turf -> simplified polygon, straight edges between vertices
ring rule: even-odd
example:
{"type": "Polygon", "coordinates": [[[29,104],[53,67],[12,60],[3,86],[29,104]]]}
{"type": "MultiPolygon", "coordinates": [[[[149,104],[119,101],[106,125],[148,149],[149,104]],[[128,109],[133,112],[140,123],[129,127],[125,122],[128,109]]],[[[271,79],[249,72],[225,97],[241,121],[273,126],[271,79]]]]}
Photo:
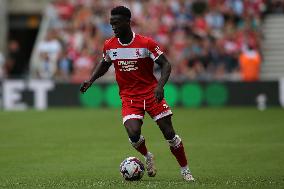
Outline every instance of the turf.
{"type": "Polygon", "coordinates": [[[127,156],[135,156],[142,158],[138,153],[131,148],[125,131],[121,123],[120,110],[112,109],[56,109],[40,112],[33,111],[21,112],[0,112],[0,188],[114,188],[233,188],[284,188],[284,110],[279,108],[272,108],[262,112],[252,108],[214,108],[192,109],[181,109],[175,108],[173,120],[177,132],[182,137],[189,159],[192,171],[196,179],[196,183],[187,183],[182,181],[179,172],[179,168],[157,126],[147,116],[144,123],[143,134],[147,140],[148,148],[155,154],[158,171],[156,178],[149,178],[146,174],[140,182],[127,182],[122,179],[118,170],[120,162],[127,156]]]}

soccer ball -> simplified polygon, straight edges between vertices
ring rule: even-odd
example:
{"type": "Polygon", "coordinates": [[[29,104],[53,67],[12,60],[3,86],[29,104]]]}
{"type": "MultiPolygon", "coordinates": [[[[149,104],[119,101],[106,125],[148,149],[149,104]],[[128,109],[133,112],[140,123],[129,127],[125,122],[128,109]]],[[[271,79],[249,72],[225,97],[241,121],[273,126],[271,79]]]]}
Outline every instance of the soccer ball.
{"type": "Polygon", "coordinates": [[[127,158],[121,162],[120,167],[120,172],[123,178],[128,181],[135,181],[139,180],[143,177],[145,169],[143,164],[138,158],[134,157],[129,157],[127,158]]]}

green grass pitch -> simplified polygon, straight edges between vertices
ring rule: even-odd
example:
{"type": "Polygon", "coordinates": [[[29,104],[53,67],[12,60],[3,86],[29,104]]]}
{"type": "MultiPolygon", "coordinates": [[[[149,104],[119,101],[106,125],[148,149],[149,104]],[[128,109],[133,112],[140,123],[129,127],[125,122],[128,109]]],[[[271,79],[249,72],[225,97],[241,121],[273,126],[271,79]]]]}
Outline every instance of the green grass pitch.
{"type": "Polygon", "coordinates": [[[178,165],[170,152],[167,144],[155,123],[147,116],[144,123],[143,131],[149,150],[155,154],[158,172],[156,177],[150,178],[145,174],[141,181],[135,182],[127,182],[122,179],[119,173],[119,164],[125,157],[132,156],[143,158],[130,145],[124,128],[121,123],[120,110],[116,109],[56,109],[40,112],[33,111],[21,112],[0,112],[0,188],[26,188],[30,189],[49,188],[165,188],[253,188],[284,188],[284,110],[279,108],[272,108],[262,112],[252,108],[215,108],[185,109],[175,108],[173,120],[174,126],[178,134],[182,137],[189,160],[191,169],[196,179],[195,183],[186,183],[180,177],[178,165]]]}

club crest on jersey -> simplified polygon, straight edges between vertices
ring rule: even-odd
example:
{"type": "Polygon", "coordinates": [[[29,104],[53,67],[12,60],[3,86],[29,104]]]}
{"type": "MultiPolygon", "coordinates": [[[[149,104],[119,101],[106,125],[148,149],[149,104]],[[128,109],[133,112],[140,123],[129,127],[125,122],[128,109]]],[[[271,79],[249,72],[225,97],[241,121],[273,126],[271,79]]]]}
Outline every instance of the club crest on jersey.
{"type": "Polygon", "coordinates": [[[142,56],[139,50],[140,49],[136,49],[135,54],[136,52],[136,57],[138,57],[138,58],[142,56]]]}

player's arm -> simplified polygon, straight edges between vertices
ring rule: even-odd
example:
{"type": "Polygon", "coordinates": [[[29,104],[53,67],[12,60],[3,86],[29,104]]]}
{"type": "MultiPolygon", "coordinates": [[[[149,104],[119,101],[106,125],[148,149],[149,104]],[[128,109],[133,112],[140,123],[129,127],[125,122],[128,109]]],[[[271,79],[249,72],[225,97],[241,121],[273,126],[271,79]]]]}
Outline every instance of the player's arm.
{"type": "Polygon", "coordinates": [[[167,59],[162,53],[155,61],[155,63],[156,63],[160,66],[161,70],[161,76],[158,82],[158,84],[155,90],[154,91],[155,96],[159,103],[164,97],[164,87],[168,80],[171,73],[171,65],[167,59]]]}
{"type": "Polygon", "coordinates": [[[82,93],[86,92],[89,87],[91,86],[94,81],[102,76],[107,72],[109,68],[112,64],[113,63],[106,61],[104,58],[97,66],[91,76],[89,80],[84,82],[83,83],[81,86],[80,90],[82,93]]]}

